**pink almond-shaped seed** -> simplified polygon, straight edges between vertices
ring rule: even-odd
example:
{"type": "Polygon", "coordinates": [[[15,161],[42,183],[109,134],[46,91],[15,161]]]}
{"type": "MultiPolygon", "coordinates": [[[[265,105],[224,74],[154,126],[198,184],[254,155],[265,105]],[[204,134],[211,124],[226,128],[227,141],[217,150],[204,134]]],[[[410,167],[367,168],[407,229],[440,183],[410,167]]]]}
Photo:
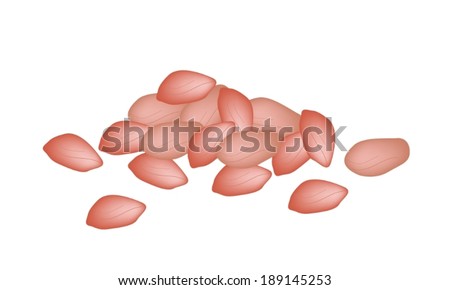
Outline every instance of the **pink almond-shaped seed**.
{"type": "Polygon", "coordinates": [[[285,106],[273,100],[266,98],[261,97],[250,100],[253,108],[253,123],[255,126],[262,127],[266,124],[267,121],[270,121],[270,126],[275,127],[276,131],[280,133],[280,137],[279,140],[283,140],[285,135],[286,136],[293,133],[299,131],[300,114],[297,113],[285,106]]]}
{"type": "Polygon", "coordinates": [[[348,193],[347,189],[337,184],[323,180],[307,180],[298,186],[291,196],[289,203],[289,209],[300,213],[315,213],[330,210],[336,208],[346,196],[348,193]]]}
{"type": "Polygon", "coordinates": [[[151,156],[161,159],[176,159],[188,153],[189,141],[194,134],[200,130],[200,128],[191,124],[176,122],[174,123],[166,123],[158,125],[154,127],[150,127],[144,137],[143,141],[144,147],[144,151],[151,156]],[[176,125],[180,129],[174,129],[176,125]]]}
{"type": "Polygon", "coordinates": [[[136,177],[145,182],[160,188],[167,189],[172,189],[183,185],[188,182],[188,178],[177,164],[172,160],[165,160],[152,157],[146,154],[141,154],[133,159],[128,166],[136,177]]]}
{"type": "Polygon", "coordinates": [[[192,120],[196,123],[206,127],[210,125],[220,123],[221,121],[220,115],[218,109],[218,99],[219,93],[222,88],[227,88],[223,85],[216,85],[209,93],[205,98],[195,102],[187,104],[181,113],[180,121],[186,123],[192,120]]]}
{"type": "Polygon", "coordinates": [[[122,227],[130,225],[136,222],[138,219],[146,209],[145,204],[133,199],[127,197],[116,195],[109,195],[101,198],[91,207],[86,220],[87,225],[100,229],[109,229],[122,227]]]}
{"type": "Polygon", "coordinates": [[[156,98],[156,94],[150,94],[142,97],[135,101],[135,102],[130,108],[128,114],[129,119],[132,121],[148,125],[149,126],[155,126],[159,124],[171,122],[175,120],[180,118],[181,113],[185,106],[184,104],[180,105],[171,105],[160,101],[156,98]]]}
{"type": "Polygon", "coordinates": [[[64,134],[53,138],[44,145],[43,149],[50,158],[55,162],[66,167],[77,171],[84,172],[97,168],[103,165],[103,161],[97,153],[85,140],[78,136],[73,134],[64,134]]]}
{"type": "Polygon", "coordinates": [[[218,159],[227,166],[234,167],[245,168],[255,166],[270,158],[276,154],[276,148],[278,143],[276,134],[270,134],[267,132],[262,132],[253,127],[251,128],[258,130],[256,131],[250,130],[235,132],[229,135],[225,140],[221,146],[222,147],[218,154],[218,159]]]}
{"type": "Polygon", "coordinates": [[[99,144],[99,150],[113,155],[118,155],[138,152],[143,150],[143,138],[148,129],[147,125],[136,122],[130,121],[118,121],[107,128],[103,134],[99,144]]]}
{"type": "Polygon", "coordinates": [[[216,175],[212,188],[212,190],[217,193],[227,196],[234,196],[252,193],[257,191],[261,189],[266,183],[270,178],[272,173],[268,170],[262,167],[256,166],[245,168],[238,168],[226,166],[216,175]]]}
{"type": "Polygon", "coordinates": [[[188,156],[189,162],[192,168],[200,167],[205,166],[213,162],[217,157],[218,153],[220,150],[220,145],[229,135],[235,131],[235,127],[234,123],[230,122],[221,122],[223,123],[214,124],[204,128],[199,132],[195,133],[193,137],[191,138],[188,152],[188,156]]]}
{"type": "Polygon", "coordinates": [[[219,93],[218,102],[218,106],[220,117],[223,122],[233,122],[241,130],[242,130],[253,125],[253,112],[252,105],[249,99],[241,93],[236,90],[227,88],[222,88],[219,93]]]}
{"type": "Polygon", "coordinates": [[[157,99],[165,103],[174,105],[179,104],[185,104],[201,100],[206,97],[216,84],[216,81],[210,77],[196,72],[184,70],[176,71],[168,75],[161,84],[158,90],[157,99]]]}
{"type": "Polygon", "coordinates": [[[287,136],[277,147],[277,153],[273,156],[272,160],[272,164],[274,172],[277,176],[291,173],[298,169],[310,159],[309,155],[306,151],[303,145],[302,136],[301,132],[297,132],[287,136]]]}
{"type": "Polygon", "coordinates": [[[381,139],[371,139],[362,141],[354,145],[346,154],[345,161],[346,166],[353,172],[359,175],[366,176],[378,176],[386,173],[406,162],[410,154],[410,149],[408,144],[404,139],[396,138],[385,138],[381,139]]]}
{"type": "Polygon", "coordinates": [[[335,141],[334,128],[330,120],[321,114],[315,111],[303,110],[300,119],[300,133],[301,131],[304,142],[304,146],[310,157],[321,165],[327,167],[331,164],[334,151],[335,141]]]}

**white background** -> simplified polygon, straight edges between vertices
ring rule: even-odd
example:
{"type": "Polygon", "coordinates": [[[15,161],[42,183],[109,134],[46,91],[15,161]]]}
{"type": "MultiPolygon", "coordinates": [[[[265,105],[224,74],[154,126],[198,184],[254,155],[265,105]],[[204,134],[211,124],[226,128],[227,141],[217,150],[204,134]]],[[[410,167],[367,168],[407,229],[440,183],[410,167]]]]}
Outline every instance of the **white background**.
{"type": "Polygon", "coordinates": [[[448,119],[448,105],[443,104],[450,94],[450,10],[448,1],[159,1],[88,1],[65,4],[60,1],[0,1],[0,94],[2,119],[0,213],[0,289],[119,289],[117,277],[149,277],[158,275],[207,276],[218,275],[257,278],[264,274],[331,274],[334,284],[329,289],[449,289],[449,260],[448,119]],[[346,148],[363,139],[382,137],[402,137],[410,143],[411,157],[404,165],[380,177],[366,178],[352,174],[343,163],[345,152],[336,152],[333,164],[325,169],[312,161],[290,176],[273,177],[261,191],[247,196],[227,198],[211,192],[212,180],[221,167],[218,161],[205,168],[191,170],[185,157],[178,162],[190,179],[187,185],[168,192],[137,180],[126,166],[133,156],[114,157],[103,154],[104,167],[87,173],[75,172],[53,163],[41,148],[53,136],[70,132],[80,135],[96,148],[104,127],[127,116],[128,107],[140,96],[155,92],[166,74],[179,69],[188,69],[204,73],[252,98],[262,96],[272,98],[296,110],[311,109],[332,117],[336,127],[349,126],[340,137],[346,148]],[[133,226],[103,232],[85,225],[85,218],[92,204],[99,198],[109,194],[125,195],[144,202],[148,209],[133,226]],[[327,179],[347,187],[350,193],[337,209],[320,214],[302,215],[287,209],[290,193],[302,182],[311,178],[327,179]]]}

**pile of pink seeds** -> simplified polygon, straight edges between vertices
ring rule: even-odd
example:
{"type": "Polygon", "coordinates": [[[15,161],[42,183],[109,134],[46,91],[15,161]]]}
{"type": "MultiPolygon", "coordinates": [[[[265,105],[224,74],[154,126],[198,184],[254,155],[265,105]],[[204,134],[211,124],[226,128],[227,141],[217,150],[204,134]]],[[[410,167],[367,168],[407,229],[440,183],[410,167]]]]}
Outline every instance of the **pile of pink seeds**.
{"type": "MultiPolygon", "coordinates": [[[[165,77],[156,94],[146,95],[136,100],[129,110],[128,119],[116,122],[106,129],[100,140],[99,150],[114,155],[128,154],[142,152],[129,163],[129,169],[139,179],[154,186],[165,189],[171,189],[187,184],[188,178],[174,160],[186,155],[192,168],[205,166],[218,159],[225,165],[218,173],[212,185],[212,191],[227,196],[234,196],[252,193],[261,189],[271,177],[272,172],[258,165],[271,158],[274,175],[291,174],[311,159],[326,168],[332,163],[335,144],[335,130],[330,120],[316,111],[304,110],[300,114],[271,99],[265,98],[249,99],[238,91],[216,83],[213,78],[191,71],[176,71],[165,77]]],[[[409,146],[405,140],[396,138],[361,140],[346,153],[345,164],[352,172],[364,176],[376,176],[384,174],[404,163],[409,158],[409,146]]],[[[318,213],[336,208],[349,192],[345,187],[325,180],[307,180],[299,185],[291,196],[288,208],[299,213],[318,213]]],[[[82,138],[73,134],[64,134],[51,139],[43,149],[54,162],[77,171],[84,172],[103,166],[103,162],[97,152],[82,138]]],[[[92,207],[87,215],[87,224],[100,229],[108,229],[126,226],[134,223],[147,208],[143,203],[127,197],[115,195],[101,197],[92,207]]]]}

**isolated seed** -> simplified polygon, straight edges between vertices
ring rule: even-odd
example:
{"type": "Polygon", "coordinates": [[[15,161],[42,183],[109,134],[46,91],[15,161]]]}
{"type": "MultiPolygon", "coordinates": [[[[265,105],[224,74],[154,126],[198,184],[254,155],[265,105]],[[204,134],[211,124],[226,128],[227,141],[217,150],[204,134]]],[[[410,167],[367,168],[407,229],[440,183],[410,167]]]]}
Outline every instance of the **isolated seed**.
{"type": "Polygon", "coordinates": [[[82,138],[73,134],[63,134],[52,139],[44,145],[43,149],[54,162],[66,167],[77,171],[84,172],[97,168],[103,165],[103,161],[93,148],[82,138]]]}
{"type": "Polygon", "coordinates": [[[272,164],[274,172],[277,176],[291,173],[298,169],[310,159],[309,155],[306,151],[303,145],[302,134],[299,132],[288,135],[278,146],[277,149],[277,153],[273,156],[272,160],[272,164]]]}
{"type": "Polygon", "coordinates": [[[248,130],[241,132],[235,132],[227,137],[222,145],[222,149],[219,151],[218,156],[219,160],[226,165],[233,167],[245,168],[255,166],[270,158],[275,155],[278,143],[276,134],[271,134],[267,135],[266,133],[259,131],[257,132],[248,130]]]}
{"type": "Polygon", "coordinates": [[[160,159],[176,159],[188,153],[189,141],[195,132],[201,129],[192,127],[192,132],[184,131],[179,131],[189,128],[189,124],[183,123],[176,123],[179,129],[176,128],[174,123],[164,123],[148,129],[147,133],[144,136],[143,145],[144,143],[144,151],[151,156],[160,159]]]}
{"type": "Polygon", "coordinates": [[[129,168],[135,176],[145,182],[163,189],[172,189],[183,185],[187,183],[188,179],[187,177],[176,163],[172,160],[164,160],[155,158],[150,156],[146,154],[141,154],[132,160],[129,164],[129,168]]]}
{"type": "Polygon", "coordinates": [[[226,166],[218,173],[215,179],[213,185],[212,190],[217,193],[227,196],[233,196],[247,194],[260,190],[271,177],[271,172],[265,168],[257,166],[246,168],[237,168],[226,166]]]}
{"type": "Polygon", "coordinates": [[[408,143],[404,140],[399,138],[394,138],[390,139],[373,139],[361,141],[353,146],[346,155],[345,160],[346,166],[353,172],[359,175],[366,176],[378,176],[386,173],[406,162],[409,157],[410,151],[408,143]]]}
{"type": "Polygon", "coordinates": [[[168,75],[161,84],[158,90],[157,99],[168,104],[185,104],[201,100],[206,97],[209,92],[213,89],[216,84],[216,81],[210,77],[196,72],[184,70],[176,71],[168,75]]]}
{"type": "Polygon", "coordinates": [[[302,213],[315,213],[335,209],[346,196],[348,192],[348,190],[340,185],[323,180],[307,180],[298,186],[290,198],[289,209],[302,213]]]}
{"type": "Polygon", "coordinates": [[[109,195],[101,198],[93,205],[88,214],[86,221],[87,225],[100,229],[109,229],[122,227],[130,225],[136,222],[138,218],[142,215],[146,208],[145,204],[127,197],[116,195],[109,195]]]}
{"type": "Polygon", "coordinates": [[[304,146],[310,157],[312,159],[327,168],[331,163],[333,155],[335,143],[334,128],[330,120],[318,112],[307,110],[303,110],[300,119],[300,131],[302,134],[304,142],[304,146]]]}
{"type": "Polygon", "coordinates": [[[164,123],[172,122],[177,119],[179,119],[182,111],[185,107],[184,103],[183,105],[171,105],[160,101],[156,99],[156,94],[150,94],[144,96],[140,98],[133,104],[129,110],[128,115],[129,119],[132,121],[148,125],[149,126],[155,126],[164,123]]]}
{"type": "Polygon", "coordinates": [[[220,89],[227,88],[223,85],[216,85],[209,93],[205,98],[198,101],[187,104],[181,113],[180,122],[188,122],[193,119],[195,123],[205,127],[214,124],[220,123],[221,121],[220,115],[218,109],[218,98],[220,89]]]}
{"type": "Polygon", "coordinates": [[[125,154],[138,152],[143,149],[143,138],[145,133],[147,132],[148,126],[144,124],[139,123],[130,121],[120,121],[113,124],[105,130],[100,141],[99,146],[99,150],[110,154],[115,155],[125,154]]]}
{"type": "Polygon", "coordinates": [[[275,127],[277,132],[281,133],[280,140],[284,139],[284,137],[295,132],[299,131],[300,114],[297,113],[285,106],[273,100],[266,98],[255,98],[251,100],[251,102],[253,109],[253,125],[259,127],[263,127],[268,119],[270,122],[270,126],[275,127]]]}
{"type": "Polygon", "coordinates": [[[248,98],[241,93],[233,89],[226,88],[222,88],[219,93],[218,102],[219,113],[222,121],[225,122],[232,122],[241,130],[252,126],[253,122],[253,112],[252,105],[248,98]]]}
{"type": "Polygon", "coordinates": [[[225,138],[235,131],[235,127],[234,123],[230,122],[224,122],[222,123],[214,124],[204,128],[199,132],[195,133],[193,137],[190,141],[188,153],[189,162],[192,168],[194,168],[207,165],[213,162],[217,157],[221,147],[221,145],[225,138]]]}

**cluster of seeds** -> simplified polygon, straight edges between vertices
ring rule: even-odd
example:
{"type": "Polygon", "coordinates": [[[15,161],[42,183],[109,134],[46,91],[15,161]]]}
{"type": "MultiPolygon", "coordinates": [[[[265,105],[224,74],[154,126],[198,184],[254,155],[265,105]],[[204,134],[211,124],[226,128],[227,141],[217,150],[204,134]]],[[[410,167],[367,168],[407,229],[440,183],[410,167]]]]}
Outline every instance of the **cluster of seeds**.
{"type": "MultiPolygon", "coordinates": [[[[335,131],[330,119],[316,111],[304,110],[300,113],[268,98],[249,99],[239,91],[216,83],[212,77],[190,71],[176,71],[165,77],[156,94],[146,95],[136,100],[129,110],[127,119],[114,123],[106,129],[100,139],[99,150],[112,155],[139,153],[129,164],[129,169],[139,179],[154,186],[165,189],[171,189],[187,184],[188,178],[174,160],[186,155],[192,168],[206,166],[217,159],[225,165],[216,176],[212,184],[212,191],[225,196],[234,196],[252,193],[261,189],[272,176],[271,171],[258,165],[271,158],[274,175],[291,174],[311,159],[324,167],[329,167],[332,162],[335,144],[335,131]]],[[[345,164],[354,173],[364,176],[375,176],[383,174],[404,163],[409,158],[409,145],[402,139],[373,139],[360,142],[350,149],[345,158],[345,164]]],[[[299,185],[292,195],[288,205],[289,209],[301,213],[315,213],[329,210],[338,206],[348,193],[346,187],[324,180],[307,180],[299,185]]],[[[73,134],[63,134],[52,139],[44,146],[44,150],[53,161],[71,169],[83,172],[103,166],[103,161],[94,149],[82,138],[73,134]]],[[[147,208],[143,203],[124,196],[110,195],[101,198],[94,204],[88,214],[87,224],[100,229],[123,227],[134,223],[147,208]]]]}

